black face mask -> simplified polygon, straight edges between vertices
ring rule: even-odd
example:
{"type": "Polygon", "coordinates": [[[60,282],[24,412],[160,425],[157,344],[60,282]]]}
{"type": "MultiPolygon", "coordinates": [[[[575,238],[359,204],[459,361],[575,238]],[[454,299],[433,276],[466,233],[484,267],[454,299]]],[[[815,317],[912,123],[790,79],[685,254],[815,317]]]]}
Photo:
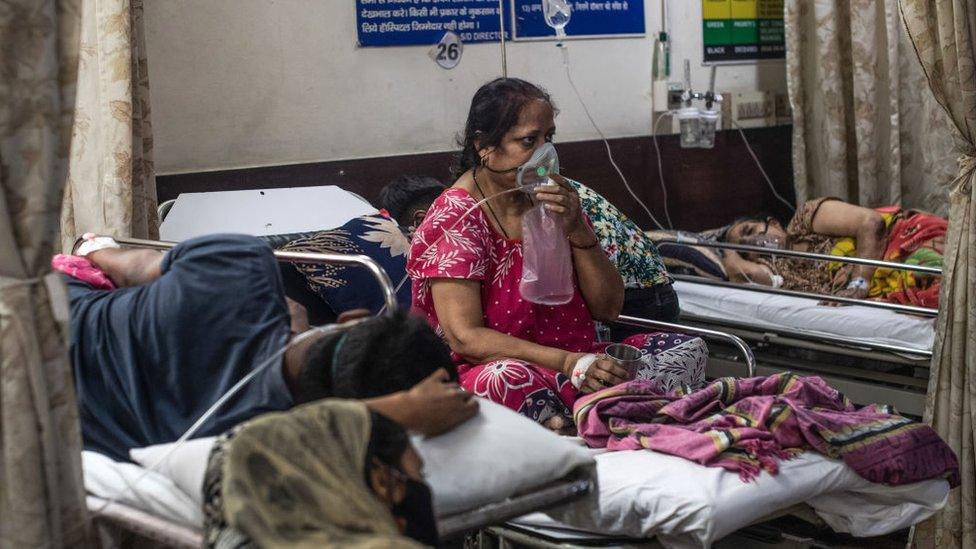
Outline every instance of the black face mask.
{"type": "Polygon", "coordinates": [[[437,546],[439,537],[433,511],[431,489],[424,483],[407,477],[404,481],[406,485],[406,491],[403,500],[393,506],[390,510],[394,516],[404,519],[406,523],[405,535],[427,546],[437,546]]]}

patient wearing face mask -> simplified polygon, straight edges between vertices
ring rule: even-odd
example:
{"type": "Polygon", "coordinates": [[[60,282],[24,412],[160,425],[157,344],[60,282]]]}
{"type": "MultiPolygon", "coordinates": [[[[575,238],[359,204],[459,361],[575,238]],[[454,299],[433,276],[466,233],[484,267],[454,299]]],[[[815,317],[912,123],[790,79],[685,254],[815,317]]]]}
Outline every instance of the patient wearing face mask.
{"type": "MultiPolygon", "coordinates": [[[[766,216],[738,220],[727,227],[720,237],[730,243],[751,245],[771,249],[783,249],[941,267],[943,248],[947,225],[945,220],[935,215],[894,206],[871,209],[846,203],[836,198],[820,198],[803,203],[785,229],[776,219],[766,216]]],[[[867,265],[815,262],[807,259],[758,253],[723,250],[723,263],[730,280],[762,284],[792,290],[860,299],[869,298],[928,307],[938,307],[939,278],[867,265]]]]}
{"type": "MultiPolygon", "coordinates": [[[[502,404],[556,431],[575,431],[571,410],[579,394],[601,390],[637,377],[655,381],[664,393],[684,383],[695,387],[702,382],[707,351],[701,339],[674,334],[635,334],[624,341],[647,352],[646,359],[637,371],[625,369],[602,354],[606,344],[597,342],[594,320],[611,322],[620,314],[624,301],[624,280],[609,259],[584,212],[578,189],[555,171],[545,170],[549,183],[515,190],[529,169],[540,156],[552,159],[556,110],[549,94],[534,84],[514,78],[500,78],[483,85],[473,97],[465,128],[459,137],[460,150],[454,170],[456,182],[436,198],[414,235],[407,267],[413,286],[413,308],[443,335],[451,349],[461,385],[470,392],[502,404]],[[540,305],[523,294],[523,218],[540,203],[559,229],[557,233],[571,253],[571,288],[562,304],[540,305]]],[[[559,269],[564,265],[543,265],[542,274],[559,269]]]]}
{"type": "Polygon", "coordinates": [[[212,450],[204,483],[205,534],[207,547],[291,547],[358,548],[377,547],[406,548],[437,545],[438,538],[430,490],[422,478],[423,463],[401,426],[357,401],[327,400],[306,405],[285,413],[270,414],[251,421],[220,437],[212,450]]]}

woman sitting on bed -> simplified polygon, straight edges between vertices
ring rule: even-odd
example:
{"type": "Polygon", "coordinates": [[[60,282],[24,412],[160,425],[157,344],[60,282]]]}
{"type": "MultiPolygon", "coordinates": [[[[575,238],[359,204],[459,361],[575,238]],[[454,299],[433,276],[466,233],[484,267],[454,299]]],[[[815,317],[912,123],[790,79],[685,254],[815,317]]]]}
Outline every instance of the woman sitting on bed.
{"type": "MultiPolygon", "coordinates": [[[[937,267],[941,267],[944,238],[947,227],[946,220],[931,214],[892,207],[873,209],[852,205],[835,198],[819,198],[802,204],[785,230],[773,217],[738,220],[724,231],[724,240],[731,243],[756,245],[833,255],[858,257],[937,267]]],[[[937,308],[940,277],[846,263],[823,263],[795,257],[772,257],[724,250],[723,263],[731,280],[764,284],[787,289],[854,298],[876,298],[893,302],[937,308]]]]}
{"type": "MultiPolygon", "coordinates": [[[[594,391],[626,381],[629,373],[597,353],[603,350],[596,341],[594,320],[613,321],[620,312],[624,297],[624,284],[583,215],[578,195],[564,177],[552,176],[555,183],[538,188],[534,195],[560,222],[572,250],[575,292],[569,303],[555,307],[537,305],[522,299],[519,289],[522,271],[522,215],[532,206],[528,196],[522,193],[499,194],[516,187],[516,169],[553,137],[555,109],[546,92],[523,80],[500,78],[486,84],[475,93],[460,144],[462,148],[455,170],[457,181],[434,202],[414,237],[407,268],[413,282],[413,306],[445,336],[458,366],[459,380],[464,389],[505,405],[553,429],[571,428],[571,409],[579,393],[594,391]],[[475,208],[477,201],[491,197],[491,201],[475,208]]],[[[627,343],[653,351],[653,366],[646,366],[637,376],[656,379],[666,392],[681,383],[701,384],[707,351],[702,340],[674,334],[640,335],[626,339],[627,343]]]]}

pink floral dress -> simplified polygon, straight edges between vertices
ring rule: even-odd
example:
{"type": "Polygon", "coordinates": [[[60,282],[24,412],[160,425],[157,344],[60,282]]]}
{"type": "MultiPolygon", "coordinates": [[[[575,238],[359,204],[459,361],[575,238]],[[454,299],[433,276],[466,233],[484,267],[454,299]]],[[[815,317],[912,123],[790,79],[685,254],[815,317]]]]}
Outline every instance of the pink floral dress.
{"type": "MultiPolygon", "coordinates": [[[[542,345],[574,352],[601,351],[605,345],[597,342],[594,322],[577,287],[571,302],[558,306],[539,305],[524,300],[519,291],[522,269],[522,242],[501,237],[492,227],[472,196],[461,188],[449,188],[433,203],[412,242],[407,269],[412,280],[413,306],[443,336],[430,292],[430,279],[442,278],[476,280],[481,282],[481,298],[485,327],[542,345]]],[[[458,367],[460,383],[468,391],[504,405],[541,423],[557,414],[569,418],[578,393],[565,375],[518,359],[501,359],[485,364],[467,364],[457,353],[451,353],[458,367]]],[[[648,363],[655,365],[639,372],[638,377],[660,379],[664,391],[684,383],[695,386],[703,382],[705,353],[697,352],[705,346],[701,339],[672,334],[641,334],[624,341],[648,350],[648,363]],[[657,359],[674,352],[688,356],[677,364],[662,367],[657,359]]]]}

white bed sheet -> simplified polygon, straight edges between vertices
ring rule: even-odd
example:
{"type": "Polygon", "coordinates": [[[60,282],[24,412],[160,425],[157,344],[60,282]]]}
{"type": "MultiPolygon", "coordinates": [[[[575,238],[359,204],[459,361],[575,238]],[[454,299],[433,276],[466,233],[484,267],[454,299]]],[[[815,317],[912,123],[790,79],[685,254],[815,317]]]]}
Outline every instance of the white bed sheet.
{"type": "Polygon", "coordinates": [[[203,522],[202,507],[189,495],[184,492],[166,476],[131,463],[117,462],[106,456],[92,451],[82,451],[82,460],[84,483],[87,492],[92,495],[132,507],[171,521],[194,528],[200,528],[203,522]]]}
{"type": "Polygon", "coordinates": [[[682,312],[718,320],[737,320],[771,329],[785,327],[810,334],[852,337],[870,343],[897,345],[925,351],[931,350],[935,335],[935,318],[921,318],[882,309],[857,306],[831,307],[818,305],[816,300],[756,292],[682,281],[678,281],[673,285],[679,297],[682,312]]]}
{"type": "MultiPolygon", "coordinates": [[[[611,452],[596,455],[597,492],[568,505],[520,518],[515,523],[545,528],[549,527],[632,537],[655,537],[667,547],[708,547],[711,542],[770,514],[805,501],[835,530],[861,536],[878,535],[903,528],[926,518],[944,505],[949,485],[941,479],[895,488],[872,484],[859,477],[845,464],[810,452],[782,464],[779,476],[761,475],[756,482],[742,483],[736,474],[717,468],[709,468],[672,456],[642,450],[630,452],[611,452]]],[[[85,451],[82,456],[86,490],[91,494],[116,501],[190,527],[200,528],[203,520],[200,505],[167,477],[130,463],[119,463],[97,453],[85,451]]]]}
{"type": "Polygon", "coordinates": [[[535,513],[512,521],[518,525],[640,538],[655,538],[668,548],[708,547],[715,541],[778,511],[802,503],[809,504],[834,530],[860,536],[870,536],[893,532],[925,519],[944,505],[949,489],[946,480],[934,480],[898,487],[889,487],[868,482],[843,463],[812,452],[781,463],[778,476],[763,474],[753,482],[743,483],[737,475],[719,468],[705,467],[680,458],[645,450],[603,453],[596,457],[598,490],[584,499],[541,513],[535,513]]]}

